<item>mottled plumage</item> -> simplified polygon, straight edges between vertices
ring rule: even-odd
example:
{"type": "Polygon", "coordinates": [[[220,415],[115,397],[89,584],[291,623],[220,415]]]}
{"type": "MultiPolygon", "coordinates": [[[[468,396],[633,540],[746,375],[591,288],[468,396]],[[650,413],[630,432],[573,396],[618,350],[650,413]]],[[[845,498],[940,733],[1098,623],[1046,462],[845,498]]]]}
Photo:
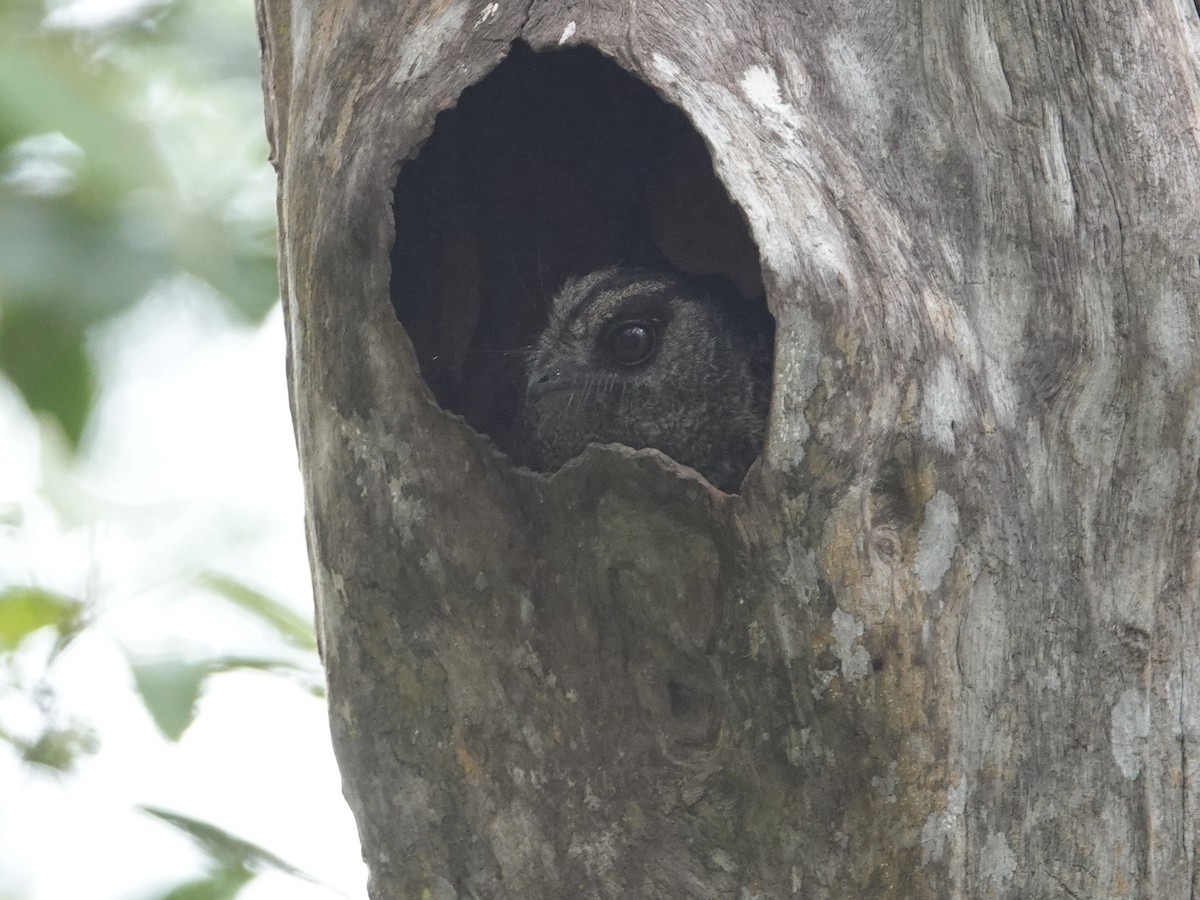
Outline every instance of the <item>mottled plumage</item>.
{"type": "Polygon", "coordinates": [[[770,325],[747,325],[753,314],[682,276],[633,268],[608,268],[568,282],[553,300],[547,324],[535,343],[528,368],[522,424],[527,431],[536,468],[555,469],[590,443],[621,443],[634,448],[652,447],[699,471],[721,490],[734,491],[761,448],[769,393],[770,325]]]}

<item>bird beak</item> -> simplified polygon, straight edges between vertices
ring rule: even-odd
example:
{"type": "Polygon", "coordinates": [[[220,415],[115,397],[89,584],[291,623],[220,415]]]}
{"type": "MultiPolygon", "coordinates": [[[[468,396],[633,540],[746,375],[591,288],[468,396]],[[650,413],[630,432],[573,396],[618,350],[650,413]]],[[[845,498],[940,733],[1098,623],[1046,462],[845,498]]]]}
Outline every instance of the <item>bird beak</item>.
{"type": "Polygon", "coordinates": [[[532,404],[548,394],[565,387],[566,385],[561,371],[544,371],[532,373],[526,389],[525,396],[526,404],[532,404]]]}

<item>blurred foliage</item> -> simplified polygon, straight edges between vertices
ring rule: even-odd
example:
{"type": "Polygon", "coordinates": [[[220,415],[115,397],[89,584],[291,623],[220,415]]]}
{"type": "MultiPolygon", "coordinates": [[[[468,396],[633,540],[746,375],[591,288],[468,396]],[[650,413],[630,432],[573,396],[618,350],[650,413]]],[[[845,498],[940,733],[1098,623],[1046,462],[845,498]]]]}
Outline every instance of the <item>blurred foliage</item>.
{"type": "MultiPolygon", "coordinates": [[[[97,378],[88,344],[90,331],[130,309],[157,283],[186,274],[211,285],[244,323],[257,323],[277,300],[273,206],[260,109],[257,40],[250,0],[148,0],[118,5],[81,2],[46,5],[40,0],[0,0],[0,372],[12,382],[31,409],[55,420],[73,449],[78,449],[95,398],[97,378]]],[[[158,727],[177,740],[191,720],[206,677],[236,668],[294,670],[290,661],[219,658],[196,661],[164,660],[134,663],[136,685],[158,727]]],[[[44,627],[58,631],[47,667],[82,625],[83,601],[18,586],[0,595],[0,651],[15,652],[25,639],[44,627]]],[[[271,599],[222,575],[206,575],[195,585],[261,619],[293,648],[315,650],[311,624],[271,599]]],[[[89,746],[71,730],[48,724],[42,736],[19,745],[28,759],[40,745],[42,758],[65,763],[71,749],[89,746]],[[44,745],[55,733],[61,737],[54,752],[44,745]]],[[[21,511],[3,511],[16,524],[21,511]]]]}
{"type": "Polygon", "coordinates": [[[78,601],[41,589],[25,587],[15,587],[0,592],[0,650],[13,651],[32,633],[42,628],[54,627],[58,632],[60,640],[64,643],[79,629],[82,605],[78,601]]]}
{"type": "Polygon", "coordinates": [[[162,900],[229,900],[258,873],[271,869],[283,872],[289,875],[311,881],[311,877],[255,844],[236,837],[212,825],[175,813],[143,805],[142,811],[170,825],[190,837],[210,862],[209,872],[206,876],[179,886],[163,896],[162,900]]]}
{"type": "Polygon", "coordinates": [[[139,694],[162,734],[170,740],[178,740],[193,720],[205,681],[213,675],[238,670],[265,671],[290,677],[316,696],[324,696],[324,684],[320,678],[314,678],[311,657],[317,651],[312,623],[277,601],[230,577],[208,572],[197,579],[197,586],[207,589],[267,626],[277,636],[294,648],[305,652],[307,664],[280,657],[213,656],[198,660],[188,660],[171,657],[151,659],[131,659],[131,667],[139,694]]]}
{"type": "MultiPolygon", "coordinates": [[[[100,380],[90,345],[92,335],[142,300],[154,286],[185,276],[211,285],[239,321],[257,324],[277,300],[273,191],[262,124],[257,43],[252,0],[150,0],[119,4],[0,0],[0,374],[13,384],[29,408],[57,425],[73,453],[81,451],[100,380]]],[[[51,676],[57,659],[94,619],[94,598],[73,598],[35,587],[0,585],[0,698],[5,701],[0,739],[33,768],[63,776],[99,745],[94,731],[60,712],[51,676]],[[7,721],[13,708],[22,709],[21,728],[7,721]]],[[[276,656],[184,658],[171,653],[129,659],[136,690],[162,735],[177,742],[191,724],[209,677],[240,668],[280,673],[321,694],[311,622],[264,594],[221,573],[179,579],[181,589],[198,590],[262,623],[284,646],[276,656]]],[[[270,869],[307,877],[270,853],[208,824],[174,813],[146,807],[146,812],[192,839],[211,863],[205,876],[173,888],[163,898],[201,900],[232,897],[259,872],[270,869]]],[[[22,508],[0,503],[0,536],[22,525],[22,508]]],[[[64,485],[45,484],[47,499],[64,485]]]]}
{"type": "Polygon", "coordinates": [[[130,308],[157,282],[187,273],[212,285],[245,322],[259,321],[277,298],[273,209],[261,203],[263,166],[267,150],[257,110],[258,65],[251,3],[149,0],[103,19],[86,3],[66,4],[49,12],[35,0],[5,0],[0,5],[0,367],[32,409],[55,418],[74,447],[79,445],[93,400],[96,377],[87,349],[88,329],[130,308]]]}
{"type": "Polygon", "coordinates": [[[0,591],[0,696],[22,696],[36,712],[40,726],[26,734],[18,733],[0,725],[0,740],[9,744],[27,764],[47,771],[63,774],[70,772],[80,757],[93,753],[99,748],[96,736],[86,724],[65,718],[57,708],[57,699],[46,676],[54,661],[86,625],[83,602],[53,592],[31,587],[10,587],[0,591]],[[17,651],[44,633],[51,635],[46,660],[33,677],[26,675],[17,651]]]}
{"type": "MultiPolygon", "coordinates": [[[[82,757],[99,751],[98,737],[86,723],[67,718],[60,712],[51,677],[55,660],[88,624],[85,603],[53,592],[28,587],[13,587],[0,591],[0,695],[11,710],[13,697],[22,698],[37,711],[39,726],[22,735],[0,725],[0,742],[7,743],[29,766],[58,775],[68,776],[82,757]],[[49,645],[41,665],[28,665],[46,639],[49,645]],[[31,680],[25,672],[35,672],[31,680]]],[[[178,741],[193,721],[207,678],[225,672],[248,669],[283,674],[305,685],[312,694],[323,695],[323,685],[310,660],[290,660],[278,657],[215,656],[197,660],[166,656],[151,660],[131,658],[130,665],[137,690],[160,732],[170,741],[178,741]]],[[[142,810],[191,838],[209,862],[205,876],[177,885],[161,895],[161,900],[230,900],[259,873],[272,869],[310,881],[314,879],[267,851],[210,824],[180,814],[143,806],[142,810]]],[[[197,583],[263,623],[287,643],[312,655],[315,642],[311,625],[284,606],[232,578],[207,573],[197,583]]]]}
{"type": "Polygon", "coordinates": [[[315,653],[317,649],[313,624],[309,618],[300,616],[290,608],[237,580],[217,573],[206,573],[199,578],[198,584],[225,599],[238,608],[260,619],[269,626],[292,647],[310,653],[315,653]]]}
{"type": "MultiPolygon", "coordinates": [[[[88,624],[85,602],[42,589],[22,586],[0,590],[0,668],[6,675],[0,683],[0,694],[25,694],[42,712],[43,728],[31,737],[18,737],[0,726],[0,740],[11,744],[29,763],[63,772],[70,771],[76,755],[96,751],[94,736],[82,726],[59,726],[47,675],[57,657],[88,624]],[[47,631],[52,636],[42,664],[29,667],[27,658],[37,651],[38,638],[47,631]],[[39,674],[32,680],[23,675],[18,660],[39,674]]],[[[259,622],[290,646],[304,653],[292,659],[282,655],[252,657],[217,655],[196,659],[167,655],[150,659],[131,656],[130,665],[137,691],[160,732],[169,740],[178,741],[192,722],[207,679],[218,674],[240,670],[263,671],[287,676],[316,696],[324,696],[324,685],[314,668],[315,639],[312,624],[287,607],[231,577],[208,572],[196,578],[194,586],[208,590],[259,622]]]]}

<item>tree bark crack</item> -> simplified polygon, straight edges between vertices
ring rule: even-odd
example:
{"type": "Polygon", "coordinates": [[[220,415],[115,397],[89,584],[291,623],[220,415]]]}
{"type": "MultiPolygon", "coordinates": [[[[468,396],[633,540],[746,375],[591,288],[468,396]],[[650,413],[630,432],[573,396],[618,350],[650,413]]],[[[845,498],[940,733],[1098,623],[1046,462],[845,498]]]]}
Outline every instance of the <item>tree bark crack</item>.
{"type": "Polygon", "coordinates": [[[521,21],[516,30],[517,36],[524,39],[526,35],[526,31],[533,14],[533,8],[535,4],[535,0],[530,0],[525,5],[524,13],[521,21]]]}

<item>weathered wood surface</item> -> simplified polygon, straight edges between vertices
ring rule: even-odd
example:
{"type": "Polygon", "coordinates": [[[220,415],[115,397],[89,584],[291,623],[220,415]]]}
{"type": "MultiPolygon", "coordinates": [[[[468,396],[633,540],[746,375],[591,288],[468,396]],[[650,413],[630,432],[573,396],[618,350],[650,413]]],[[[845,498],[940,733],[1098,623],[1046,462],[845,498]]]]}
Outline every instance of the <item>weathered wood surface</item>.
{"type": "Polygon", "coordinates": [[[1188,897],[1197,894],[1200,705],[1200,23],[1191,1],[795,3],[773,0],[489,3],[260,0],[269,131],[280,176],[280,234],[294,412],[307,492],[310,543],[335,742],[377,897],[1188,897]],[[518,37],[538,49],[589,42],[680,107],[696,126],[757,241],[778,339],[769,448],[737,498],[720,495],[654,453],[596,449],[551,479],[515,470],[481,438],[433,404],[388,301],[391,195],[399,167],[431,133],[436,115],[500,61],[518,37]]]}

